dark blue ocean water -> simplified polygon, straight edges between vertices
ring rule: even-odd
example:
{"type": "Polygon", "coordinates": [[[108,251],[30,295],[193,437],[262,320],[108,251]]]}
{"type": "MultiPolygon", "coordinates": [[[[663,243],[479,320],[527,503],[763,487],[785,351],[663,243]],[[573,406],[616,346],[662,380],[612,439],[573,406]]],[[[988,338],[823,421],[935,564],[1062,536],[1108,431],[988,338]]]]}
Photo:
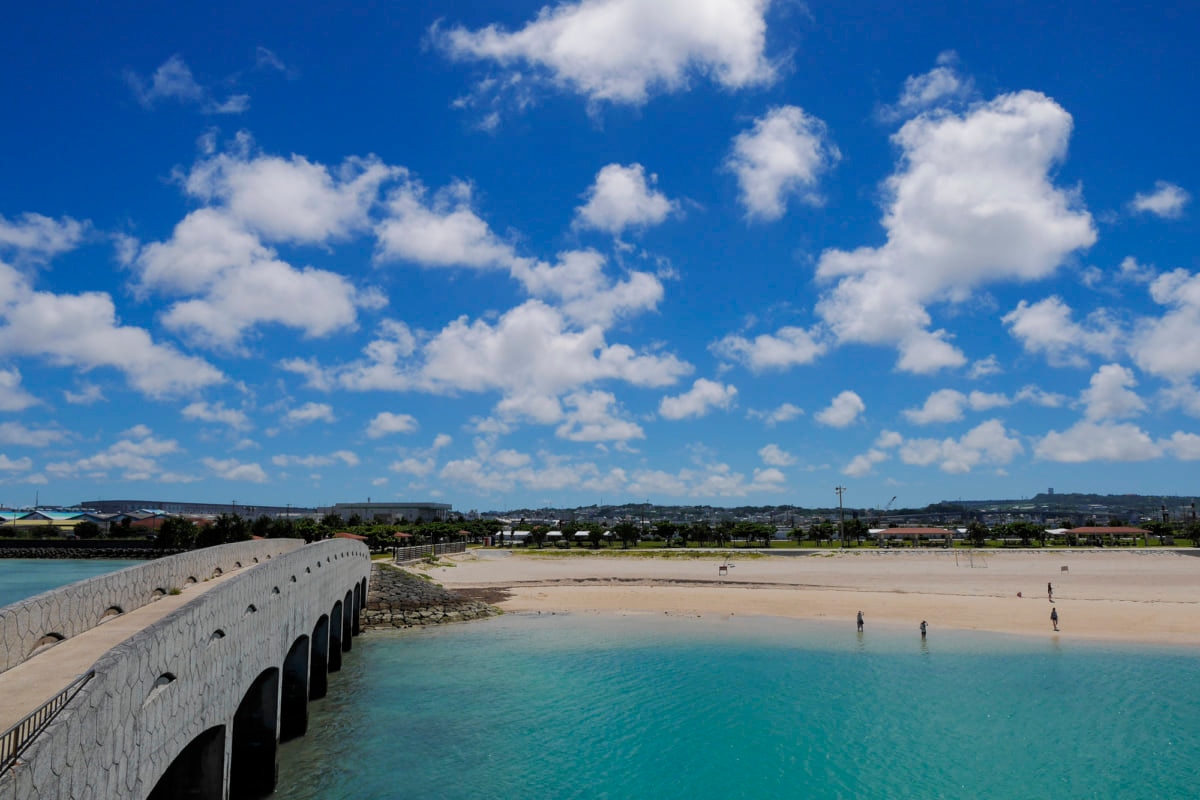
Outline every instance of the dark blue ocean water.
{"type": "Polygon", "coordinates": [[[915,632],[873,628],[860,638],[852,627],[772,619],[704,619],[646,616],[507,615],[490,621],[416,632],[368,633],[356,640],[341,672],[331,676],[329,697],[313,704],[309,735],[283,746],[278,797],[303,799],[376,798],[504,799],[519,798],[1019,798],[1191,798],[1200,794],[1200,655],[1196,651],[1095,646],[1071,641],[935,631],[923,643],[915,632]]]}
{"type": "Polygon", "coordinates": [[[55,588],[99,575],[115,571],[144,562],[135,560],[73,559],[0,559],[0,607],[13,603],[55,588]]]}

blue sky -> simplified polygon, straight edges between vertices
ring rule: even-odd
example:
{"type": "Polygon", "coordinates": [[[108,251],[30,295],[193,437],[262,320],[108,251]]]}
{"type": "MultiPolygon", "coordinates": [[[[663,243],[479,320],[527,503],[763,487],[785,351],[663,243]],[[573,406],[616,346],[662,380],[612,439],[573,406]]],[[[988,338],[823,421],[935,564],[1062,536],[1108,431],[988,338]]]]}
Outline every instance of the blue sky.
{"type": "Polygon", "coordinates": [[[840,485],[849,507],[912,506],[955,498],[1022,498],[1044,490],[1193,495],[1200,450],[1200,237],[1196,222],[1196,10],[1083,3],[802,3],[789,0],[573,0],[564,3],[411,1],[354,13],[321,4],[200,4],[25,7],[11,12],[1,35],[0,151],[0,505],[126,497],[312,505],[363,499],[441,500],[461,510],[619,502],[833,505],[840,485]]]}

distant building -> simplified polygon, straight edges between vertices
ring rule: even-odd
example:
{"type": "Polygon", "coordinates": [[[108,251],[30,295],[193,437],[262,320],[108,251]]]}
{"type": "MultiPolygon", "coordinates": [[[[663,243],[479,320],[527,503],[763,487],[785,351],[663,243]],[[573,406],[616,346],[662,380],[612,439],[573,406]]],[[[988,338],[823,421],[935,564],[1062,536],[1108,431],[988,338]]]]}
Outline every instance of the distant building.
{"type": "Polygon", "coordinates": [[[365,503],[336,503],[329,511],[345,520],[356,515],[365,522],[395,523],[405,521],[445,521],[452,512],[452,506],[448,504],[417,502],[410,503],[394,502],[367,502],[365,503]]]}
{"type": "Polygon", "coordinates": [[[95,500],[78,503],[79,508],[106,514],[121,514],[139,511],[157,511],[168,515],[191,516],[216,516],[235,513],[244,518],[254,519],[264,515],[274,517],[303,514],[314,515],[318,509],[293,506],[283,506],[228,503],[204,503],[158,500],[95,500]]]}

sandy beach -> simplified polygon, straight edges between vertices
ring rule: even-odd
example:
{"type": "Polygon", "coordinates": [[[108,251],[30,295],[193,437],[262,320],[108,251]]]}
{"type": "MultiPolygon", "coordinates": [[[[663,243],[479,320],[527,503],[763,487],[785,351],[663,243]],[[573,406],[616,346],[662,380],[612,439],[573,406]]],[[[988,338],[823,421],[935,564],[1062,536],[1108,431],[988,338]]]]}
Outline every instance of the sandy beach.
{"type": "Polygon", "coordinates": [[[536,551],[475,550],[443,560],[443,566],[409,566],[448,588],[486,599],[508,612],[579,613],[659,613],[701,616],[755,615],[854,622],[861,609],[868,626],[907,626],[916,631],[921,620],[928,620],[931,636],[939,629],[964,629],[1020,635],[1194,646],[1200,645],[1200,557],[1186,550],[1072,551],[857,550],[756,556],[731,550],[728,560],[719,555],[654,557],[610,551],[586,554],[536,551]],[[1050,618],[1051,608],[1058,609],[1060,631],[1055,634],[1050,618]],[[1054,603],[1047,599],[1047,582],[1054,586],[1054,603]]]}

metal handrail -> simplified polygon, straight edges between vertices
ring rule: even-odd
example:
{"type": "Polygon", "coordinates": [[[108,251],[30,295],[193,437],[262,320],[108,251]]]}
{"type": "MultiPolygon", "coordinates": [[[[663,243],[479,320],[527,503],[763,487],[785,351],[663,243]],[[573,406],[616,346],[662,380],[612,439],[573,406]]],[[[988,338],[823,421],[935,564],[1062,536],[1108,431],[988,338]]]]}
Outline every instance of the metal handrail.
{"type": "Polygon", "coordinates": [[[6,731],[0,737],[0,775],[14,765],[19,757],[37,736],[70,701],[95,674],[95,670],[91,670],[78,677],[63,690],[6,731]]]}

